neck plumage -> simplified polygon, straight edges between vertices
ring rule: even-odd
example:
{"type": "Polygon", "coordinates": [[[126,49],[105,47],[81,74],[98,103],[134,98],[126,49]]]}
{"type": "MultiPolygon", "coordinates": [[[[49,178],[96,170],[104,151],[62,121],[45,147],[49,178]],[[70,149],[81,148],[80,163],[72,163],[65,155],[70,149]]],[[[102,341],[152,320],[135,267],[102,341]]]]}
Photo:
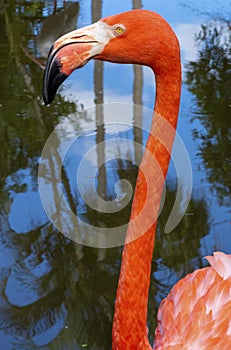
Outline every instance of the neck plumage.
{"type": "Polygon", "coordinates": [[[146,146],[143,158],[141,162],[137,179],[130,219],[126,236],[126,242],[123,252],[121,269],[116,299],[112,338],[113,350],[129,349],[151,349],[148,339],[147,325],[147,309],[150,280],[151,264],[154,246],[156,227],[162,193],[170,159],[171,151],[174,139],[178,116],[180,98],[181,82],[181,67],[179,58],[170,74],[161,76],[156,76],[156,100],[150,133],[146,146]]]}

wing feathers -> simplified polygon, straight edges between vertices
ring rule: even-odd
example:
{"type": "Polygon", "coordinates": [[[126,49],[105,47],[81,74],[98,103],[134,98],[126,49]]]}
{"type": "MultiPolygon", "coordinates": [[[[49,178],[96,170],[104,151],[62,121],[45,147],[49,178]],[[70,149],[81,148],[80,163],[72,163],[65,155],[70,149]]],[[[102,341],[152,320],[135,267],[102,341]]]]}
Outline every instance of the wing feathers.
{"type": "Polygon", "coordinates": [[[231,350],[231,255],[226,255],[217,251],[213,256],[206,257],[211,266],[203,269],[197,270],[188,275],[174,286],[165,300],[161,303],[157,317],[158,324],[155,335],[154,349],[159,350],[174,350],[178,349],[187,350],[221,350],[231,350]]]}

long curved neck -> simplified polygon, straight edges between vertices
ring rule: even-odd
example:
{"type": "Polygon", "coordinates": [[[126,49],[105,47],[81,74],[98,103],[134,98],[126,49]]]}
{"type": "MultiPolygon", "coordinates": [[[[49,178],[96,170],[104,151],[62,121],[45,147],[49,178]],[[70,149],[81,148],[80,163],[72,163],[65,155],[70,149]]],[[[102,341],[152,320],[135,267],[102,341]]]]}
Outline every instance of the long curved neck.
{"type": "Polygon", "coordinates": [[[113,350],[147,349],[151,349],[148,339],[147,325],[147,312],[148,296],[150,281],[151,264],[153,252],[157,220],[162,193],[170,159],[171,150],[174,140],[179,108],[181,85],[181,67],[179,57],[177,62],[173,63],[171,73],[161,76],[156,76],[156,100],[150,133],[138,174],[130,219],[126,239],[126,243],[123,252],[121,269],[116,299],[112,338],[113,350]]]}

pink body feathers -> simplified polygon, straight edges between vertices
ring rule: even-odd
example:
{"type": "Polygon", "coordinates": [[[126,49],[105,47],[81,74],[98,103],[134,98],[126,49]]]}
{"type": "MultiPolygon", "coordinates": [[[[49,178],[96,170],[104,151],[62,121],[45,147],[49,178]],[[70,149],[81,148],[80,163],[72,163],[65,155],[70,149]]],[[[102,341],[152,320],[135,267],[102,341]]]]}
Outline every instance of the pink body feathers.
{"type": "MultiPolygon", "coordinates": [[[[168,170],[169,161],[177,124],[181,90],[181,64],[179,43],[173,31],[166,21],[159,15],[153,12],[145,10],[134,10],[105,18],[92,25],[66,34],[55,42],[50,52],[45,71],[43,96],[46,104],[51,103],[58,88],[73,70],[81,67],[91,59],[96,59],[118,63],[142,64],[150,67],[155,74],[156,82],[156,99],[150,133],[139,170],[122,260],[121,270],[117,292],[113,325],[112,344],[112,350],[151,350],[147,334],[147,307],[151,267],[155,238],[156,226],[165,178],[168,170]],[[149,208],[135,226],[134,221],[142,211],[147,202],[149,208]],[[151,158],[156,160],[157,167],[151,167],[151,158]],[[150,175],[147,181],[144,174],[150,175]],[[164,137],[165,143],[160,142],[164,137]]],[[[154,349],[161,350],[231,350],[231,256],[216,251],[213,257],[206,257],[212,266],[193,272],[177,283],[161,305],[158,314],[158,325],[155,336],[154,349]]]]}
{"type": "Polygon", "coordinates": [[[175,349],[188,350],[227,350],[231,349],[231,256],[220,252],[215,252],[213,256],[206,257],[211,266],[193,272],[178,282],[173,288],[165,300],[162,302],[158,312],[158,326],[156,330],[155,337],[154,349],[159,350],[171,350],[175,349]]]}

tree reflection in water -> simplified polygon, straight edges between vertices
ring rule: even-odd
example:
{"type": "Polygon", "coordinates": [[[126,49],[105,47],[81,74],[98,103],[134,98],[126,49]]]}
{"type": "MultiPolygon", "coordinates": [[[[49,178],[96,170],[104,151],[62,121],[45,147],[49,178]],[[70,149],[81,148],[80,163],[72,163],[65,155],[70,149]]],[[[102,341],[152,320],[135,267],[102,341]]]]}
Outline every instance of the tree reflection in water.
{"type": "Polygon", "coordinates": [[[231,136],[230,132],[231,124],[230,114],[231,98],[230,90],[231,72],[231,38],[230,34],[231,28],[231,23],[227,21],[219,19],[218,21],[209,23],[202,25],[199,34],[195,37],[199,48],[199,52],[197,61],[188,63],[187,79],[186,81],[191,92],[196,96],[199,109],[201,114],[195,116],[205,128],[200,134],[195,129],[194,136],[201,140],[200,155],[206,168],[209,181],[215,190],[221,204],[225,204],[229,205],[230,201],[231,185],[230,178],[231,150],[231,136]]]}
{"type": "MultiPolygon", "coordinates": [[[[60,127],[57,148],[62,144],[62,130],[60,125],[67,125],[80,132],[84,126],[90,124],[86,111],[77,101],[70,102],[59,93],[56,98],[56,103],[47,109],[41,103],[42,70],[38,64],[43,65],[44,60],[39,49],[38,40],[42,22],[47,23],[46,17],[52,15],[63,7],[63,1],[46,1],[0,0],[1,5],[0,20],[0,44],[3,53],[0,57],[1,81],[0,79],[1,103],[0,135],[2,142],[0,150],[0,304],[0,346],[2,350],[14,349],[69,350],[82,348],[108,350],[111,346],[111,328],[115,295],[121,259],[121,247],[110,249],[106,252],[82,246],[69,240],[56,230],[46,218],[40,222],[34,213],[26,218],[15,215],[18,221],[28,220],[27,229],[15,232],[9,223],[12,212],[12,204],[18,195],[24,195],[23,209],[31,209],[27,197],[30,192],[38,194],[37,177],[38,161],[47,138],[56,126],[60,127]]],[[[206,119],[200,118],[207,130],[203,138],[201,153],[209,173],[210,179],[216,186],[221,185],[220,197],[223,201],[230,185],[223,160],[227,159],[230,146],[227,130],[229,126],[228,109],[224,111],[224,105],[228,105],[228,76],[229,62],[224,43],[218,40],[221,34],[210,31],[206,26],[200,41],[209,43],[201,50],[201,59],[189,66],[188,81],[191,90],[196,96],[202,112],[207,114],[206,119]],[[213,62],[220,78],[216,81],[212,72],[207,68],[208,61],[213,62]],[[213,55],[215,51],[220,54],[213,60],[213,55]]],[[[154,328],[155,311],[160,301],[168,292],[177,279],[203,264],[200,257],[201,239],[209,233],[208,216],[208,209],[204,200],[196,198],[191,199],[187,214],[175,231],[170,234],[162,234],[175,197],[174,179],[169,178],[167,185],[167,199],[159,222],[155,253],[153,262],[149,309],[151,323],[150,332],[152,336],[154,328]]],[[[110,216],[97,213],[81,203],[72,180],[76,175],[68,164],[64,164],[62,175],[63,188],[72,210],[77,213],[81,211],[87,221],[98,226],[108,227],[128,221],[131,203],[115,216],[110,216]]],[[[121,159],[115,159],[98,171],[97,190],[104,200],[113,200],[115,181],[126,178],[135,184],[137,167],[131,162],[121,159]]],[[[94,91],[96,104],[103,103],[103,64],[98,62],[94,67],[94,91]]],[[[133,99],[135,104],[142,104],[143,72],[142,67],[134,66],[133,99]]],[[[96,128],[93,136],[98,144],[107,139],[102,110],[96,108],[96,117],[101,126],[96,128]]],[[[55,185],[57,165],[60,161],[58,151],[48,164],[55,185]]],[[[145,136],[140,129],[134,127],[128,136],[134,141],[144,143],[145,136]]],[[[91,1],[92,9],[92,16],[96,21],[101,15],[102,1],[91,1]]],[[[135,147],[129,151],[135,153],[126,157],[139,163],[139,154],[135,147]]],[[[104,150],[99,147],[96,153],[100,164],[104,158],[104,150]]],[[[140,0],[133,0],[133,8],[142,7],[140,0]]],[[[132,117],[137,126],[137,109],[134,109],[132,117]]],[[[85,188],[90,194],[92,188],[85,188]]],[[[80,9],[84,4],[80,1],[80,9]]]]}

